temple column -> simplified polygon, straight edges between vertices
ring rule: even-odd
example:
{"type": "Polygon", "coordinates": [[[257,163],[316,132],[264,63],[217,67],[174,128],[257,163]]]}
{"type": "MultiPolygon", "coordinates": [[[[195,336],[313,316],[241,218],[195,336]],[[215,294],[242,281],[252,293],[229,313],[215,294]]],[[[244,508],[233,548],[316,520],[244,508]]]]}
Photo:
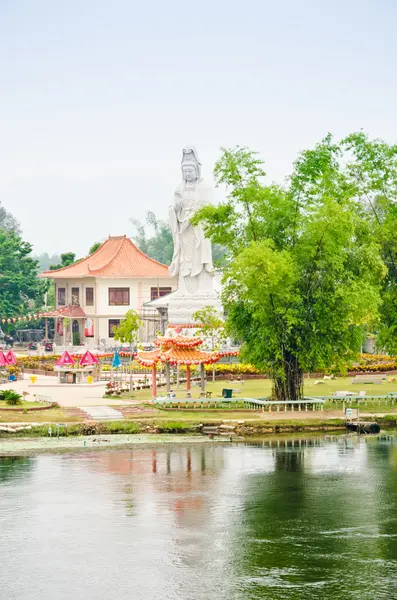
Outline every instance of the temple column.
{"type": "Polygon", "coordinates": [[[157,387],[156,374],[157,376],[156,369],[156,363],[154,363],[152,369],[152,399],[155,399],[157,395],[157,387]]]}
{"type": "Polygon", "coordinates": [[[186,368],[186,392],[187,398],[191,398],[191,378],[190,365],[187,365],[186,368]]]}
{"type": "Polygon", "coordinates": [[[165,370],[166,384],[166,389],[167,393],[170,393],[170,365],[168,361],[166,361],[164,366],[165,370]]]}
{"type": "Polygon", "coordinates": [[[205,396],[205,368],[204,363],[200,363],[200,372],[201,386],[201,390],[200,395],[203,399],[205,396]]]}

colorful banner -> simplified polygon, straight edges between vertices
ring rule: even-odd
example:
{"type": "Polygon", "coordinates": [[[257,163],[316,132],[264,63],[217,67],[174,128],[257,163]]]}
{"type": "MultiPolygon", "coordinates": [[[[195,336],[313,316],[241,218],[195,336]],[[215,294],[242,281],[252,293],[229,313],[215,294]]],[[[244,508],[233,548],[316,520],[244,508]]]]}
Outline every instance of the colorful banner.
{"type": "Polygon", "coordinates": [[[89,318],[85,320],[84,335],[86,337],[94,337],[94,320],[89,318]]]}

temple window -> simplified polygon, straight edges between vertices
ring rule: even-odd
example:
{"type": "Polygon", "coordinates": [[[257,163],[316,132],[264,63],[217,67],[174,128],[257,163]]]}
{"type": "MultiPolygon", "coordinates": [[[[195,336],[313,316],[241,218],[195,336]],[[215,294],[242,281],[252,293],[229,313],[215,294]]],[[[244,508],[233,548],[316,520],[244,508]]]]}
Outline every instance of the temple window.
{"type": "Polygon", "coordinates": [[[130,288],[109,288],[109,306],[128,306],[130,303],[130,288]]]}
{"type": "Polygon", "coordinates": [[[120,323],[120,319],[109,319],[108,324],[108,334],[110,338],[112,338],[114,337],[114,333],[113,328],[115,327],[119,327],[120,323]]]}
{"type": "Polygon", "coordinates": [[[160,297],[162,297],[171,293],[173,288],[169,287],[151,287],[151,300],[154,300],[160,297]]]}
{"type": "Polygon", "coordinates": [[[63,306],[66,304],[66,294],[64,286],[63,288],[59,287],[57,291],[58,299],[58,305],[63,306]]]}
{"type": "Polygon", "coordinates": [[[72,287],[71,291],[72,301],[72,306],[79,306],[80,304],[80,291],[78,287],[72,287]]]}
{"type": "Polygon", "coordinates": [[[94,288],[92,287],[87,287],[85,290],[85,302],[86,306],[93,306],[94,304],[94,288]]]}

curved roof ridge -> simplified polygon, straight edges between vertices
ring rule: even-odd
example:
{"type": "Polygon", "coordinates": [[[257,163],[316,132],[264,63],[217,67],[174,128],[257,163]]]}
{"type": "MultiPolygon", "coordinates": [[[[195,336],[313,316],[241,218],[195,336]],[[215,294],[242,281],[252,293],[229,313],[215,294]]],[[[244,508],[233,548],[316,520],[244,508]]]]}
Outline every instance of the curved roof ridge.
{"type": "Polygon", "coordinates": [[[156,278],[160,277],[169,278],[168,266],[146,255],[126,234],[122,236],[109,236],[95,252],[71,265],[52,271],[46,271],[40,276],[55,279],[59,278],[104,277],[115,277],[126,278],[131,277],[156,278]]]}
{"type": "MultiPolygon", "coordinates": [[[[122,240],[126,238],[126,233],[122,236],[110,236],[103,242],[101,244],[95,251],[87,256],[82,258],[75,262],[70,265],[67,265],[58,269],[44,271],[42,275],[45,273],[58,273],[85,262],[87,263],[87,269],[88,273],[93,273],[98,269],[91,269],[89,265],[89,261],[97,254],[101,251],[107,242],[113,239],[118,239],[122,240]]],[[[108,260],[107,264],[112,261],[114,257],[119,251],[122,244],[121,243],[114,256],[108,260]]]]}

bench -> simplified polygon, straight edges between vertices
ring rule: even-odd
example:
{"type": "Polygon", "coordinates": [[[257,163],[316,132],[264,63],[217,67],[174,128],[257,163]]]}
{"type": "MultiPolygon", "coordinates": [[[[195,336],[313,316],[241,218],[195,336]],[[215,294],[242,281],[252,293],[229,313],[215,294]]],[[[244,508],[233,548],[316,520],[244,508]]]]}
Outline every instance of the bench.
{"type": "Polygon", "coordinates": [[[360,376],[355,376],[353,379],[352,383],[355,384],[382,384],[385,377],[382,375],[364,375],[360,376]]]}

